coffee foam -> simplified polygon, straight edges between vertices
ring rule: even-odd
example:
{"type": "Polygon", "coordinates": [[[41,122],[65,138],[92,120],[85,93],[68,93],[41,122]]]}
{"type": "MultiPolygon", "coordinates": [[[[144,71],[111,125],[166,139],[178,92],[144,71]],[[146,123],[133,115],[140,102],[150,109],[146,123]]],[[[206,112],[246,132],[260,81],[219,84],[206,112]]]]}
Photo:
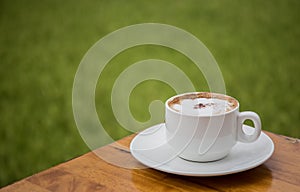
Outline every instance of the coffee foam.
{"type": "Polygon", "coordinates": [[[174,98],[168,102],[169,107],[174,110],[183,114],[190,115],[214,115],[221,114],[225,113],[234,109],[238,106],[238,102],[233,98],[225,95],[212,93],[201,92],[199,93],[195,93],[182,95],[174,98]]]}

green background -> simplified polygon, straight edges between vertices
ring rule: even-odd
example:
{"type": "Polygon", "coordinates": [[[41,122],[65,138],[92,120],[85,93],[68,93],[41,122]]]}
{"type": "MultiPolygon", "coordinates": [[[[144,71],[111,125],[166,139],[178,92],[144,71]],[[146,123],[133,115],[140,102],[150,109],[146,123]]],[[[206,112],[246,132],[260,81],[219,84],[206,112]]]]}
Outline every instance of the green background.
{"type": "MultiPolygon", "coordinates": [[[[299,74],[300,70],[299,39],[300,31],[299,0],[261,1],[256,0],[244,1],[233,0],[219,1],[170,1],[94,1],[60,1],[54,0],[40,1],[30,0],[24,1],[0,0],[0,186],[3,186],[89,151],[78,133],[72,113],[72,85],[77,68],[83,56],[94,43],[107,34],[125,26],[139,23],[152,22],[170,24],[192,33],[206,45],[215,57],[223,74],[228,94],[240,100],[241,110],[255,110],[261,117],[264,130],[293,137],[300,137],[300,85],[299,74]]],[[[119,139],[130,133],[120,127],[115,119],[109,102],[113,82],[124,69],[133,63],[143,59],[159,59],[166,60],[180,67],[191,79],[197,87],[198,91],[208,90],[205,80],[196,69],[192,62],[174,50],[156,46],[139,46],[125,51],[114,58],[105,69],[99,79],[96,94],[96,105],[100,120],[114,139],[119,139]]],[[[146,81],[135,88],[131,94],[130,105],[133,114],[140,120],[148,120],[148,104],[155,99],[163,100],[175,94],[174,90],[165,84],[155,81],[146,81]]]]}

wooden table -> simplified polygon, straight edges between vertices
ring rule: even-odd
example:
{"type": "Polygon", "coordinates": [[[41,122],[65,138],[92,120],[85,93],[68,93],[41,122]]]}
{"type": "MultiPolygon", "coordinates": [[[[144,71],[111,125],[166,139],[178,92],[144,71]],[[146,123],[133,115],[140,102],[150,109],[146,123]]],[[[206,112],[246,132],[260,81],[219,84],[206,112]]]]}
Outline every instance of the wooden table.
{"type": "MultiPolygon", "coordinates": [[[[1,189],[0,192],[9,191],[19,192],[30,191],[48,192],[53,191],[75,191],[82,192],[87,191],[91,192],[96,191],[282,191],[293,192],[300,191],[300,147],[299,140],[266,132],[272,139],[275,144],[275,151],[271,158],[262,165],[254,169],[239,173],[225,176],[211,177],[194,177],[182,176],[161,172],[150,168],[142,169],[127,169],[112,165],[101,159],[92,152],[90,152],[79,157],[29,177],[1,189]]],[[[115,162],[124,163],[129,166],[134,166],[138,167],[143,166],[131,156],[128,146],[134,135],[132,135],[117,142],[98,149],[97,152],[109,154],[115,162]]]]}

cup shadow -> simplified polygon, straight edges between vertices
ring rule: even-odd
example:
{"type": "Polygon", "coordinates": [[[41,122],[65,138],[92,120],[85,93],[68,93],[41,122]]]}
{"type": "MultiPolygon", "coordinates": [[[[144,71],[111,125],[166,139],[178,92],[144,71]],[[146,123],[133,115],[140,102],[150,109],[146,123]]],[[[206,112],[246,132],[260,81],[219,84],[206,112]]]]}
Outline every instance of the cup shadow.
{"type": "Polygon", "coordinates": [[[184,176],[166,173],[152,169],[136,170],[132,170],[132,182],[136,187],[137,189],[141,188],[141,181],[149,180],[150,181],[152,180],[153,184],[160,188],[165,185],[169,187],[173,187],[177,189],[186,189],[195,190],[200,187],[213,190],[224,191],[249,190],[253,189],[254,191],[258,187],[262,190],[267,190],[271,187],[272,181],[272,172],[265,165],[261,165],[257,167],[243,172],[228,175],[220,176],[208,177],[204,177],[184,176]],[[143,179],[141,180],[141,176],[143,179]]]}

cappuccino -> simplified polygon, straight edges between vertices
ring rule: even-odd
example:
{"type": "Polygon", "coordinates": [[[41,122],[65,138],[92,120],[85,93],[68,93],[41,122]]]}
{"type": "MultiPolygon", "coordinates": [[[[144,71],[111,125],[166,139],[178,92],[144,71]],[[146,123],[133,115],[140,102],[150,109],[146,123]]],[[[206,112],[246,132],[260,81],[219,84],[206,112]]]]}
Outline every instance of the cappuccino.
{"type": "Polygon", "coordinates": [[[190,93],[182,95],[177,96],[169,101],[168,104],[171,109],[185,115],[196,115],[205,116],[221,114],[231,111],[237,107],[238,105],[238,101],[233,98],[232,97],[220,94],[204,92],[200,92],[198,93],[190,93]]]}
{"type": "Polygon", "coordinates": [[[165,112],[166,138],[169,145],[178,153],[179,157],[187,160],[203,162],[213,161],[221,159],[230,153],[231,149],[238,141],[246,143],[254,142],[260,136],[261,130],[261,122],[259,117],[256,113],[249,111],[239,112],[239,104],[237,100],[232,97],[223,94],[203,92],[193,92],[174,96],[168,99],[165,103],[165,112]],[[255,128],[253,134],[248,134],[243,131],[243,122],[246,120],[252,120],[255,128]]]}

